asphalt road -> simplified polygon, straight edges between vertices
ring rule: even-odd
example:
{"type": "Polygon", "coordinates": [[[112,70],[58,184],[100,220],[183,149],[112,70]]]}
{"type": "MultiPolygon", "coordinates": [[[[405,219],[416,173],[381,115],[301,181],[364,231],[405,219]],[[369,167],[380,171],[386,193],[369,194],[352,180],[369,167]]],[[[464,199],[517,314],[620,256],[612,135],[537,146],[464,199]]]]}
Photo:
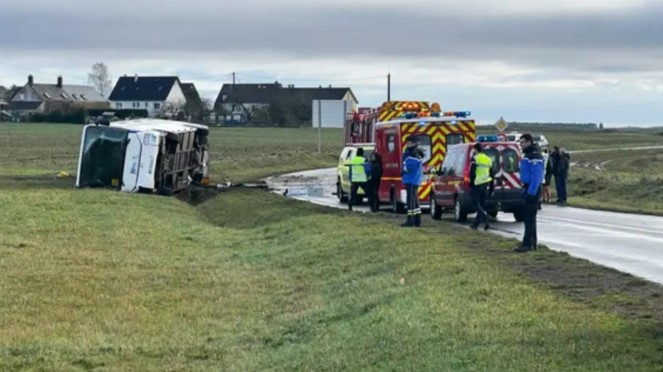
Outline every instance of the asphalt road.
{"type": "MultiPolygon", "coordinates": [[[[659,283],[663,284],[663,217],[658,217],[588,210],[568,207],[544,206],[538,217],[538,230],[539,242],[556,251],[566,252],[573,256],[589,260],[595,263],[659,283]]],[[[290,197],[300,200],[335,208],[347,208],[347,204],[340,204],[335,194],[336,167],[267,178],[267,183],[277,192],[282,194],[287,190],[290,197]],[[323,193],[317,196],[305,195],[309,192],[313,194],[323,193]]],[[[491,232],[503,236],[519,239],[523,232],[523,224],[515,222],[511,214],[499,213],[497,222],[491,224],[491,232]]],[[[355,212],[368,212],[368,207],[357,206],[355,212]]],[[[442,221],[432,223],[451,223],[449,212],[442,221]]]]}

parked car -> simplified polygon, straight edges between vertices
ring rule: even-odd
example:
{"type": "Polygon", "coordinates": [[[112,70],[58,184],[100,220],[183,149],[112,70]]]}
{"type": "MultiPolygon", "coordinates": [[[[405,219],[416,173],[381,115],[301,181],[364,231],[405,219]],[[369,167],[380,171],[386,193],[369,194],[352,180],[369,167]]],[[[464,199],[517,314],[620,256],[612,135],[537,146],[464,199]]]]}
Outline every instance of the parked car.
{"type": "MultiPolygon", "coordinates": [[[[430,204],[430,213],[434,219],[440,219],[444,210],[453,210],[456,222],[465,222],[469,214],[476,212],[473,206],[470,184],[470,172],[472,149],[475,143],[465,143],[450,147],[444,161],[433,178],[433,189],[430,204]]],[[[490,142],[483,143],[485,154],[489,156],[493,162],[493,172],[495,176],[495,193],[487,198],[486,207],[489,216],[496,217],[499,211],[513,213],[516,221],[523,221],[524,200],[522,196],[522,184],[520,180],[519,167],[522,156],[519,144],[512,142],[490,142]]]]}
{"type": "MultiPolygon", "coordinates": [[[[351,190],[351,186],[349,177],[350,161],[356,154],[359,147],[364,149],[364,158],[369,159],[374,150],[375,147],[373,143],[367,143],[365,144],[355,144],[348,146],[346,146],[340,154],[337,169],[337,196],[341,202],[347,202],[351,190]]],[[[360,202],[365,196],[364,190],[359,189],[357,194],[359,199],[355,202],[360,202]]]]}

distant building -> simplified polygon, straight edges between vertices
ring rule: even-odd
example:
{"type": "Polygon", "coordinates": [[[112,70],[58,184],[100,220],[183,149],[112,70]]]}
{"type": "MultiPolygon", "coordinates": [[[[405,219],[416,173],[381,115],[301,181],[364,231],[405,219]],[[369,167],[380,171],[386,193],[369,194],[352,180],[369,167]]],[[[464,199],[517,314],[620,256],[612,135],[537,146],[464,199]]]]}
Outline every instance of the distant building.
{"type": "MultiPolygon", "coordinates": [[[[187,99],[181,83],[178,77],[174,76],[136,76],[132,77],[126,76],[119,78],[109,98],[111,102],[111,108],[116,110],[131,109],[142,109],[147,110],[149,116],[154,117],[168,110],[172,110],[177,111],[186,105],[187,99]]],[[[175,114],[175,112],[171,112],[167,114],[175,114]]]]}
{"type": "Polygon", "coordinates": [[[110,107],[109,102],[103,97],[91,86],[75,85],[64,85],[62,76],[58,77],[55,84],[36,84],[32,75],[29,75],[27,84],[18,91],[10,101],[6,109],[18,117],[25,117],[33,113],[41,113],[45,114],[58,110],[65,111],[82,108],[89,110],[104,110],[110,107]]]}
{"type": "Polygon", "coordinates": [[[194,84],[192,83],[181,83],[181,87],[186,100],[184,107],[185,114],[188,121],[201,122],[206,121],[207,118],[203,117],[207,114],[207,108],[203,106],[205,105],[199,94],[194,84]]]}
{"type": "Polygon", "coordinates": [[[325,126],[342,126],[345,115],[356,109],[358,102],[354,94],[350,88],[323,87],[313,88],[297,88],[293,85],[283,87],[279,82],[267,84],[227,84],[223,85],[215,103],[215,110],[223,122],[230,123],[245,123],[250,122],[264,124],[267,120],[273,125],[311,125],[318,119],[317,108],[322,108],[322,122],[328,124],[325,126]]]}
{"type": "Polygon", "coordinates": [[[8,94],[9,96],[9,90],[4,87],[5,86],[0,86],[0,110],[4,110],[5,108],[8,104],[9,99],[8,94]]]}

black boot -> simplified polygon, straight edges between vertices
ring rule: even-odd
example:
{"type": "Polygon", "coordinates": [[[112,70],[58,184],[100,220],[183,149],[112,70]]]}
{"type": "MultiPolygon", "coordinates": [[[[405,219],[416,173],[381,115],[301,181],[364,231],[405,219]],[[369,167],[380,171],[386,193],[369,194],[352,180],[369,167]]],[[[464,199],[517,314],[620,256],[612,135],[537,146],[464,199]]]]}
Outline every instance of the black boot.
{"type": "Polygon", "coordinates": [[[417,227],[421,227],[421,216],[422,215],[418,214],[414,216],[414,226],[417,227]]]}
{"type": "Polygon", "coordinates": [[[412,227],[414,225],[413,221],[413,217],[410,215],[409,214],[405,222],[401,224],[401,227],[412,227]]]}
{"type": "Polygon", "coordinates": [[[528,252],[532,250],[533,249],[528,247],[522,246],[517,247],[519,248],[514,249],[514,252],[519,253],[524,253],[528,252]]]}

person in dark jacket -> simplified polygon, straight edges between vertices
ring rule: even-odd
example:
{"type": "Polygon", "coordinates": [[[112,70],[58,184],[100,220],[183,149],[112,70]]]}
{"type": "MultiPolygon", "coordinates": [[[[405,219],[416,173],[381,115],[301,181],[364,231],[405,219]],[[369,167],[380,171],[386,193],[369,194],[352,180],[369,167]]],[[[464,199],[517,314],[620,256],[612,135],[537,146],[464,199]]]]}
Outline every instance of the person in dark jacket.
{"type": "Polygon", "coordinates": [[[545,172],[543,190],[543,202],[550,203],[550,198],[551,196],[550,191],[550,187],[552,180],[553,175],[552,164],[552,156],[549,156],[545,166],[545,172]]]}
{"type": "Polygon", "coordinates": [[[515,251],[521,253],[530,251],[536,249],[538,243],[536,227],[536,217],[538,210],[538,205],[541,192],[541,186],[544,176],[544,169],[543,158],[541,154],[540,149],[534,142],[531,134],[524,134],[520,139],[520,145],[523,150],[524,155],[521,161],[520,170],[521,181],[523,184],[523,197],[525,198],[524,217],[525,230],[522,243],[515,251]]]}
{"type": "Polygon", "coordinates": [[[380,201],[378,193],[380,186],[382,176],[383,172],[383,168],[380,154],[373,152],[370,157],[370,170],[369,174],[368,187],[371,191],[372,201],[369,200],[370,207],[372,212],[378,212],[379,210],[380,201]]]}
{"type": "Polygon", "coordinates": [[[570,156],[565,148],[560,149],[556,167],[555,172],[555,177],[557,193],[557,204],[564,206],[567,204],[567,183],[570,165],[570,156]]]}
{"type": "Polygon", "coordinates": [[[400,226],[407,227],[421,227],[421,210],[419,206],[418,190],[423,178],[423,152],[418,148],[418,144],[416,140],[410,137],[407,142],[407,147],[403,154],[403,164],[402,181],[406,189],[407,213],[408,213],[407,220],[400,226]]]}

